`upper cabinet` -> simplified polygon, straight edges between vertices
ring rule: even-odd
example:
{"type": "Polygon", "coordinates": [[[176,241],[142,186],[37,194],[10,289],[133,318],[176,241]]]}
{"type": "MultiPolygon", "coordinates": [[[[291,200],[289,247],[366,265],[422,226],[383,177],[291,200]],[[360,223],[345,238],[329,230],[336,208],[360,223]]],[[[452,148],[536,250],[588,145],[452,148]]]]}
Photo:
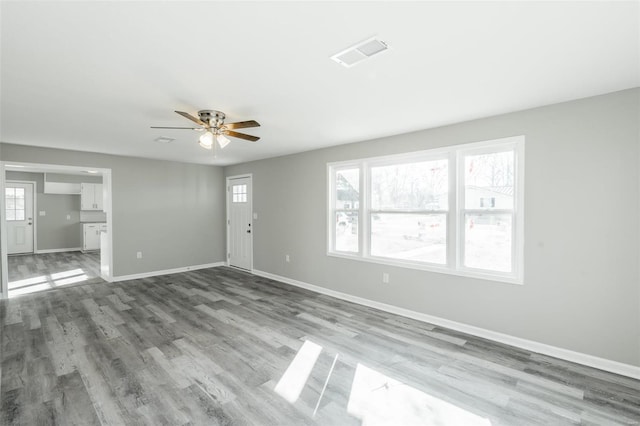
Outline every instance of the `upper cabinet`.
{"type": "Polygon", "coordinates": [[[103,184],[87,183],[81,183],[81,210],[94,210],[103,211],[103,184]]]}

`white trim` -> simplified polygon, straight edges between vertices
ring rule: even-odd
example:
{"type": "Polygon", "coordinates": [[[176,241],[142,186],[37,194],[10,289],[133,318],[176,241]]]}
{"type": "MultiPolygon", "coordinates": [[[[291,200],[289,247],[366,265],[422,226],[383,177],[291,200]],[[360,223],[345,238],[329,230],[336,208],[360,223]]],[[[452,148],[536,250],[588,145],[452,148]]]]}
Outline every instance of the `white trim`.
{"type": "Polygon", "coordinates": [[[541,343],[446,319],[430,315],[348,294],[259,270],[253,270],[253,274],[340,299],[362,305],[378,309],[383,311],[447,328],[523,349],[606,371],[636,379],[640,379],[640,367],[631,365],[541,343]]]}
{"type": "MultiPolygon", "coordinates": [[[[8,292],[8,268],[7,247],[5,211],[5,199],[4,195],[0,195],[0,275],[0,299],[6,299],[8,292]]],[[[6,181],[5,165],[0,162],[0,194],[4,194],[5,190],[5,179],[6,181]]]]}
{"type": "Polygon", "coordinates": [[[205,264],[174,268],[170,269],[146,272],[142,273],[119,276],[113,276],[109,282],[118,282],[164,275],[187,272],[202,269],[215,267],[226,266],[226,262],[215,262],[213,263],[205,264]]]}
{"type": "Polygon", "coordinates": [[[37,254],[55,253],[64,252],[69,252],[82,251],[82,247],[74,247],[72,248],[66,248],[50,249],[38,250],[33,253],[37,254]]]}

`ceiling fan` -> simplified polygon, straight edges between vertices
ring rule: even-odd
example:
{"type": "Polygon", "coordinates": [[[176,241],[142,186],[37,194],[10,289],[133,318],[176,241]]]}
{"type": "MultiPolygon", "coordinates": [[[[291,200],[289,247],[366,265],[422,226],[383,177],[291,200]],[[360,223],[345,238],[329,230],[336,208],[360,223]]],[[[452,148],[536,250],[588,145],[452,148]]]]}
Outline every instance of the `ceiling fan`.
{"type": "Polygon", "coordinates": [[[234,129],[248,128],[261,126],[258,122],[253,120],[231,123],[224,123],[225,117],[225,113],[215,110],[200,110],[197,117],[182,111],[174,111],[178,114],[196,123],[200,127],[165,127],[151,126],[151,128],[158,129],[189,129],[204,132],[199,138],[199,143],[203,148],[211,150],[214,146],[214,138],[218,143],[221,149],[225,147],[231,142],[226,136],[229,136],[254,142],[260,139],[259,137],[237,132],[234,129]]]}

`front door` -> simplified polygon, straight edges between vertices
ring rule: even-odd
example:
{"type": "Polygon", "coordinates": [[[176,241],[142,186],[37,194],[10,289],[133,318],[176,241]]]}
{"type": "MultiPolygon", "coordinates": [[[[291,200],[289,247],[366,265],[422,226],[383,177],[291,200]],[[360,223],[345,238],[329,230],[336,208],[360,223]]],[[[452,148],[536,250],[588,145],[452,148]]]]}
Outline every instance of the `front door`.
{"type": "Polygon", "coordinates": [[[228,259],[229,265],[248,270],[252,270],[252,238],[253,234],[252,223],[252,181],[251,177],[228,178],[227,193],[228,219],[228,259]]]}
{"type": "Polygon", "coordinates": [[[30,183],[20,183],[8,181],[5,186],[5,211],[7,235],[7,254],[29,253],[33,253],[34,249],[33,203],[34,184],[30,183]]]}

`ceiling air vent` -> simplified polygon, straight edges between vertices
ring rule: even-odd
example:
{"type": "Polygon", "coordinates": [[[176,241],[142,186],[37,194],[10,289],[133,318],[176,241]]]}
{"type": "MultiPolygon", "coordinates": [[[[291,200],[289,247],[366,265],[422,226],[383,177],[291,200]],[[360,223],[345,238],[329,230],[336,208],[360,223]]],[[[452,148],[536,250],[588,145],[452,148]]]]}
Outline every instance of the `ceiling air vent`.
{"type": "Polygon", "coordinates": [[[370,57],[388,49],[388,47],[386,43],[373,37],[346,49],[332,56],[331,59],[340,64],[346,67],[350,67],[370,57]]]}
{"type": "Polygon", "coordinates": [[[174,141],[175,140],[174,138],[164,137],[161,136],[153,140],[156,142],[161,143],[170,143],[174,141]]]}

